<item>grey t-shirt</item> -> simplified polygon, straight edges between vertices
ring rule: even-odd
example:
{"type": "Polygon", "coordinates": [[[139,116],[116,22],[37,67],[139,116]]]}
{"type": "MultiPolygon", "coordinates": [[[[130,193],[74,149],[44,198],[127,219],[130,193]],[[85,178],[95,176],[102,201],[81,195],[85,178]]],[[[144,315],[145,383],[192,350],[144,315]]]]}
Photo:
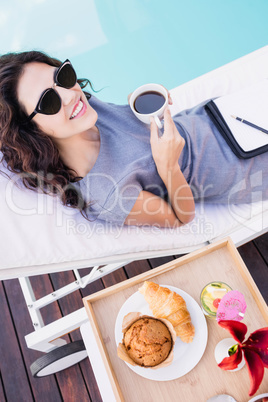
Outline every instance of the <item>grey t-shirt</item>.
{"type": "Polygon", "coordinates": [[[139,194],[143,190],[147,190],[164,198],[166,191],[165,187],[157,172],[156,167],[152,156],[150,144],[150,132],[149,127],[139,121],[133,114],[128,105],[116,105],[105,103],[92,96],[89,101],[90,105],[98,112],[98,119],[97,124],[100,134],[100,151],[96,163],[86,177],[85,177],[77,183],[79,185],[85,200],[92,203],[87,209],[87,214],[90,219],[100,219],[122,225],[133,206],[139,194]]]}
{"type": "MultiPolygon", "coordinates": [[[[146,190],[163,198],[167,195],[165,186],[157,172],[156,166],[152,157],[150,142],[150,127],[137,119],[132,112],[129,105],[117,105],[103,102],[92,96],[88,101],[98,114],[97,126],[100,133],[100,151],[96,163],[89,173],[75,185],[79,187],[85,201],[91,203],[87,209],[87,214],[90,220],[100,219],[118,225],[122,225],[132,208],[140,192],[146,190]]],[[[268,197],[267,190],[268,184],[267,153],[248,160],[241,160],[235,156],[212,122],[201,104],[194,108],[182,112],[173,117],[178,130],[185,140],[185,146],[178,162],[187,181],[191,187],[196,201],[205,201],[211,203],[241,203],[252,202],[252,191],[259,190],[268,197]],[[252,177],[256,177],[261,170],[261,185],[256,186],[252,181],[252,177]]]]}

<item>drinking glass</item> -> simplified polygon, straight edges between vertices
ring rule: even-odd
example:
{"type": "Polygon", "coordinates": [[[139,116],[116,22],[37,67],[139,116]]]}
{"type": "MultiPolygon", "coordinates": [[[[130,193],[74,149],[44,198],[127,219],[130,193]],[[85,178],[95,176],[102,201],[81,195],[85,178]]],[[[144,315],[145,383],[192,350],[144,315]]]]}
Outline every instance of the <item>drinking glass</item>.
{"type": "Polygon", "coordinates": [[[202,289],[200,297],[200,301],[203,312],[208,318],[216,319],[216,315],[219,303],[223,296],[228,292],[232,290],[232,288],[227,284],[223,282],[219,281],[215,281],[209,283],[202,289]]]}

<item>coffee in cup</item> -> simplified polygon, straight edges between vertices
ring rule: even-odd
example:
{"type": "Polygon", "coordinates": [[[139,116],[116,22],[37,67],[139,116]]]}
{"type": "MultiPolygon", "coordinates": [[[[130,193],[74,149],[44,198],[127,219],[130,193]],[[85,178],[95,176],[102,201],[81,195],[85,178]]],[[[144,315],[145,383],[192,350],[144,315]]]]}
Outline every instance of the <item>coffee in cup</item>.
{"type": "Polygon", "coordinates": [[[168,104],[168,93],[166,89],[161,85],[157,84],[146,84],[136,89],[131,95],[129,101],[130,106],[133,112],[138,119],[147,124],[151,124],[149,123],[152,116],[154,118],[159,128],[163,128],[160,119],[164,116],[164,111],[168,104]]]}

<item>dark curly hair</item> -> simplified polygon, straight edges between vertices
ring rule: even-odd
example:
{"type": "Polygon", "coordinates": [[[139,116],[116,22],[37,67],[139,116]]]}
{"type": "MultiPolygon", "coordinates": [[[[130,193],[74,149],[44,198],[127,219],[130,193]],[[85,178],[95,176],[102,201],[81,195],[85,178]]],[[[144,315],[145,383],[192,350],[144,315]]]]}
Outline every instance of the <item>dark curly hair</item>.
{"type": "MultiPolygon", "coordinates": [[[[26,188],[36,191],[40,189],[47,194],[60,196],[63,205],[79,209],[83,216],[87,218],[85,210],[87,206],[81,194],[73,184],[80,179],[72,169],[65,165],[60,157],[58,149],[51,138],[39,128],[37,124],[33,121],[27,121],[27,116],[23,108],[19,103],[17,97],[17,92],[18,82],[24,70],[25,64],[33,62],[41,62],[56,67],[61,66],[61,61],[50,57],[45,53],[37,51],[28,51],[30,52],[12,53],[5,54],[0,57],[0,150],[2,153],[2,163],[4,160],[8,170],[15,173],[23,173],[22,178],[22,182],[26,188]]],[[[85,88],[88,83],[93,90],[90,80],[84,79],[79,79],[78,82],[81,88],[85,88]]],[[[92,96],[86,92],[87,97],[92,96]]]]}

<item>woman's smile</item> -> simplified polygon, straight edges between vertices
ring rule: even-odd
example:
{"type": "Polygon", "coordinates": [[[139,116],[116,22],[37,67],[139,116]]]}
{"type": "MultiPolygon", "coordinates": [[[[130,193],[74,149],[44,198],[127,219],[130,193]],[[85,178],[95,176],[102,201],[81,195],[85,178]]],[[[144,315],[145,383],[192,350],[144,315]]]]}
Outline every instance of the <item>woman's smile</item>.
{"type": "Polygon", "coordinates": [[[81,99],[75,104],[73,111],[72,115],[71,115],[70,119],[78,118],[82,116],[86,112],[87,106],[81,99]]]}

